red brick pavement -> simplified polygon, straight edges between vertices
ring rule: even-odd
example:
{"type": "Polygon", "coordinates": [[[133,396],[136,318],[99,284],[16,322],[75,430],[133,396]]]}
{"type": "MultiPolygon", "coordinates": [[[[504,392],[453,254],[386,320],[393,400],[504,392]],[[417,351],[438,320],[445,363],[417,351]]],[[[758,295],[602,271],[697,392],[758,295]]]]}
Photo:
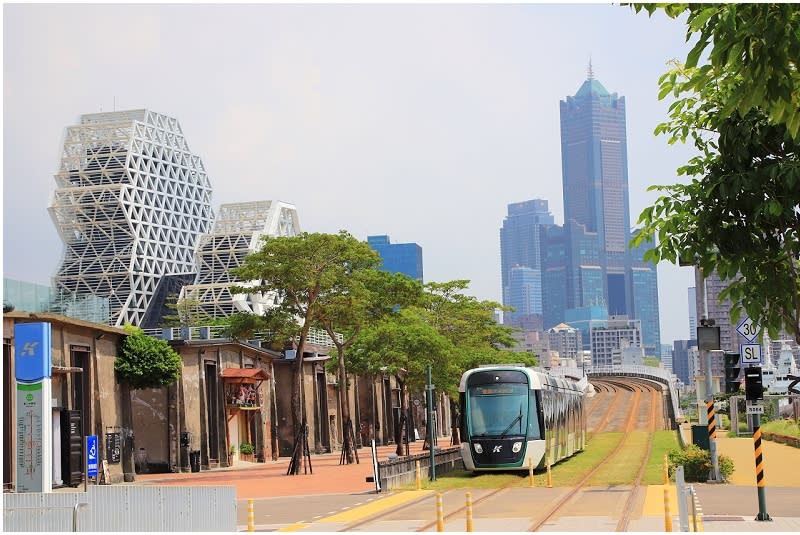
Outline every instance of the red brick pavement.
{"type": "MultiPolygon", "coordinates": [[[[373,475],[371,449],[367,446],[357,450],[360,463],[339,465],[341,452],[326,454],[311,455],[311,468],[308,474],[301,468],[300,475],[286,476],[290,457],[282,457],[277,461],[261,463],[238,462],[234,467],[205,470],[195,473],[136,474],[135,485],[236,486],[237,498],[254,498],[367,492],[375,489],[374,483],[365,480],[373,475]]],[[[395,454],[396,445],[377,446],[379,462],[388,459],[390,454],[395,454]]],[[[420,440],[410,444],[410,455],[423,453],[422,446],[424,442],[420,440]]],[[[439,443],[442,447],[448,445],[449,440],[445,439],[439,443]]]]}

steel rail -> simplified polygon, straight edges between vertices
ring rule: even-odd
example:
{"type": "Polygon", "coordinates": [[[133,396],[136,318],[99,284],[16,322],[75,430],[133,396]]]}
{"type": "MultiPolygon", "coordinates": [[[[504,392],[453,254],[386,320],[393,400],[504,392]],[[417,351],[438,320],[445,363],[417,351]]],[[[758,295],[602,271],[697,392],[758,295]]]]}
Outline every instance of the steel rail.
{"type": "MultiPolygon", "coordinates": [[[[537,531],[541,527],[572,499],[585,485],[591,478],[607,461],[620,452],[627,441],[628,433],[624,433],[623,436],[615,448],[599,461],[572,489],[559,499],[556,502],[544,515],[530,526],[527,531],[537,531]]],[[[640,401],[641,391],[634,392],[634,397],[631,408],[625,428],[628,429],[635,425],[636,418],[640,401]]]]}

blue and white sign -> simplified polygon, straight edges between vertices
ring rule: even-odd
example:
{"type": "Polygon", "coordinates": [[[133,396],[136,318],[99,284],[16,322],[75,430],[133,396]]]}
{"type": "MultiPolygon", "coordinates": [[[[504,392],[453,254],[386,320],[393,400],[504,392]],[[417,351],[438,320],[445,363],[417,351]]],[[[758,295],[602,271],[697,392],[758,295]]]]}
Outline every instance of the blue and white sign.
{"type": "Polygon", "coordinates": [[[740,344],[740,363],[742,366],[749,365],[759,365],[763,364],[761,346],[760,344],[740,344]]]}
{"type": "Polygon", "coordinates": [[[52,360],[51,353],[51,323],[17,323],[14,331],[15,345],[15,376],[17,381],[28,383],[40,381],[51,376],[51,364],[52,360]]]}
{"type": "Polygon", "coordinates": [[[760,326],[754,324],[751,318],[745,316],[736,327],[736,331],[742,336],[749,342],[753,342],[758,336],[760,331],[760,326]]]}
{"type": "Polygon", "coordinates": [[[90,435],[86,437],[87,457],[87,477],[98,477],[98,437],[95,435],[90,435]]]}

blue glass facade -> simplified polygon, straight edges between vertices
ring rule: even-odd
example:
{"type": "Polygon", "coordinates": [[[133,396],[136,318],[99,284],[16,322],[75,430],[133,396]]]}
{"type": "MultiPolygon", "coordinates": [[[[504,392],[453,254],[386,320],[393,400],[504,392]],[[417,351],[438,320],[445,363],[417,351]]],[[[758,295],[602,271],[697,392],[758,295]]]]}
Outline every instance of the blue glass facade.
{"type": "Polygon", "coordinates": [[[504,305],[514,307],[517,311],[506,315],[511,319],[518,319],[521,315],[542,314],[542,294],[543,264],[541,256],[541,242],[544,229],[554,224],[554,220],[549,211],[547,200],[533,199],[508,205],[508,214],[500,231],[502,292],[504,305]]]}
{"type": "Polygon", "coordinates": [[[588,307],[603,307],[607,315],[626,316],[641,322],[643,344],[648,355],[659,355],[660,339],[656,268],[641,259],[646,246],[630,252],[628,245],[631,237],[628,186],[625,97],[609,92],[591,74],[575,94],[560,102],[563,196],[565,220],[563,231],[549,230],[542,241],[543,275],[543,314],[546,329],[562,321],[571,325],[566,310],[588,307]]]}
{"type": "Polygon", "coordinates": [[[684,384],[688,385],[691,383],[690,379],[689,348],[693,347],[697,347],[697,340],[675,340],[673,343],[672,366],[672,371],[684,384]]]}
{"type": "Polygon", "coordinates": [[[602,306],[587,306],[575,308],[567,309],[564,312],[564,323],[581,331],[581,337],[583,346],[583,350],[591,350],[591,330],[597,328],[606,328],[608,325],[608,313],[606,307],[602,306]]]}
{"type": "Polygon", "coordinates": [[[368,236],[367,241],[368,245],[380,255],[383,261],[381,269],[390,272],[402,273],[413,279],[423,282],[423,270],[422,249],[417,243],[412,243],[392,244],[388,235],[379,235],[377,236],[368,236]]]}

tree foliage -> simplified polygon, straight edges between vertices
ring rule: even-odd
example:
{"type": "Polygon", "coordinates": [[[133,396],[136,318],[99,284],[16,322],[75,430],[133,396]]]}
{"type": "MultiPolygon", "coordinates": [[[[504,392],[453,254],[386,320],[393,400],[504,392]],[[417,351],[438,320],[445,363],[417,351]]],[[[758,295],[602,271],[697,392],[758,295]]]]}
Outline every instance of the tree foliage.
{"type": "Polygon", "coordinates": [[[691,141],[699,153],[677,171],[691,180],[686,183],[649,188],[664,193],[638,217],[643,227],[632,245],[657,236],[658,242],[644,257],[655,262],[664,260],[698,265],[704,277],[715,271],[730,283],[719,298],[732,300],[732,321],[737,321],[743,310],[774,337],[784,328],[800,342],[800,115],[800,77],[797,66],[800,50],[800,7],[792,4],[634,4],[634,10],[652,13],[660,9],[673,18],[686,15],[687,40],[698,38],[683,64],[674,61],[669,71],[661,76],[659,98],[673,97],[668,120],[656,128],[656,133],[668,135],[670,143],[691,141]]]}
{"type": "MultiPolygon", "coordinates": [[[[280,333],[297,333],[296,337],[292,334],[290,340],[297,340],[297,354],[294,365],[292,387],[292,412],[294,429],[296,438],[303,424],[301,389],[303,354],[309,331],[325,317],[325,311],[342,305],[360,291],[360,273],[378,266],[379,256],[365,243],[359,241],[344,230],[338,234],[304,233],[296,236],[282,237],[268,237],[261,249],[247,256],[241,266],[231,271],[242,281],[259,281],[253,288],[234,288],[232,292],[261,292],[276,291],[279,296],[279,305],[261,320],[249,323],[243,318],[240,327],[245,326],[245,330],[257,328],[259,323],[270,326],[280,333]]],[[[297,458],[293,465],[299,474],[299,458],[302,448],[294,448],[297,458]]]]}
{"type": "Polygon", "coordinates": [[[125,328],[129,333],[120,345],[120,352],[115,361],[115,369],[120,380],[135,389],[160,387],[171,385],[179,379],[182,365],[181,357],[166,341],[148,336],[139,328],[128,325],[125,328]]]}

